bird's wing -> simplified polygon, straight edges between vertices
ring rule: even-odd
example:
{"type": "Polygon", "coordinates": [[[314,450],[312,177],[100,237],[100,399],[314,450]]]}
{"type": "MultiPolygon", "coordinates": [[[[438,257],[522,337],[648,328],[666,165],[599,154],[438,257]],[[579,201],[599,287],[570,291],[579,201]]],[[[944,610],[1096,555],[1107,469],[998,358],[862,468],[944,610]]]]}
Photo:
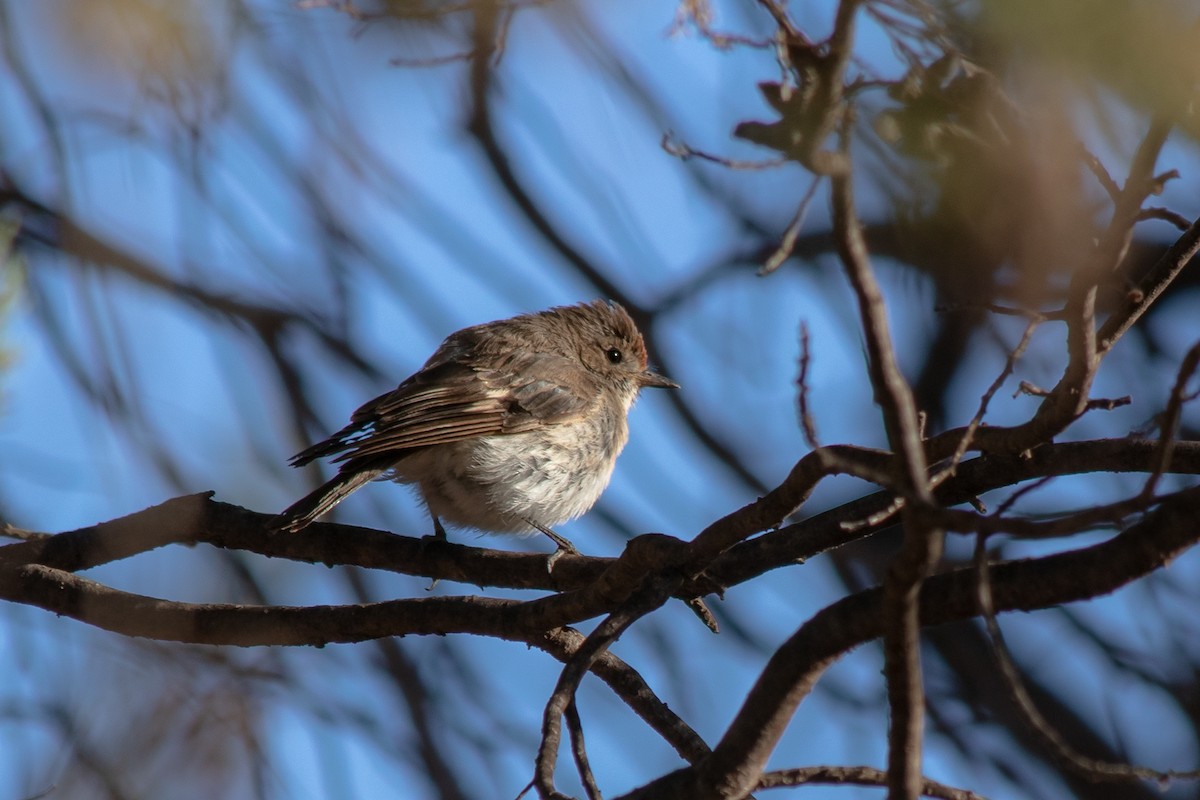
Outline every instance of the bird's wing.
{"type": "Polygon", "coordinates": [[[506,357],[499,365],[483,370],[469,366],[467,358],[439,358],[440,350],[423,369],[401,383],[398,387],[366,403],[353,414],[351,424],[337,433],[297,455],[291,463],[298,466],[328,455],[338,454],[335,461],[351,461],[365,464],[398,459],[413,449],[486,435],[518,433],[581,418],[595,406],[600,388],[587,385],[574,387],[551,377],[530,377],[579,373],[577,365],[556,354],[528,353],[506,357]]]}

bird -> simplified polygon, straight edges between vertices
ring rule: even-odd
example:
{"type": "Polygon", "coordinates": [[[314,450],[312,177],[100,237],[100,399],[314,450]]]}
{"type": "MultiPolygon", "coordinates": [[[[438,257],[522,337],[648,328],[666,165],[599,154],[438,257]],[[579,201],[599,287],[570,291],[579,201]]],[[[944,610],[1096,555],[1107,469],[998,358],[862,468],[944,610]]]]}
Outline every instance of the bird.
{"type": "Polygon", "coordinates": [[[496,533],[531,534],[539,531],[553,539],[560,551],[577,551],[552,528],[587,513],[607,487],[617,458],[629,438],[627,416],[642,388],[679,388],[676,383],[649,368],[645,341],[627,311],[616,302],[598,300],[553,308],[468,327],[449,335],[420,369],[393,389],[358,407],[345,427],[294,456],[289,463],[296,468],[327,457],[340,466],[335,476],[272,519],[268,527],[277,532],[299,532],[371,480],[386,479],[415,486],[432,517],[435,537],[446,539],[444,523],[496,533]]]}

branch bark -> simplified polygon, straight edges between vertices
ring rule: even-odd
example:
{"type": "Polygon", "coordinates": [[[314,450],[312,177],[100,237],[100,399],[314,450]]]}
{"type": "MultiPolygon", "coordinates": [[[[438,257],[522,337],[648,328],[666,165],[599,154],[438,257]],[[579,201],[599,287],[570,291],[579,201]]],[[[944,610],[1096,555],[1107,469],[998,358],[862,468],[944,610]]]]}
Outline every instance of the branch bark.
{"type": "MultiPolygon", "coordinates": [[[[885,591],[872,589],[843,598],[817,613],[773,654],[742,707],[709,757],[696,765],[676,771],[625,795],[622,800],[679,800],[708,797],[732,800],[747,797],[757,784],[767,760],[798,707],[827,668],[849,650],[884,634],[885,591]]],[[[1029,611],[1104,595],[1161,567],[1200,540],[1195,520],[1200,510],[1200,487],[1174,494],[1158,509],[1111,540],[1093,546],[1041,558],[1004,562],[991,568],[993,600],[997,611],[1029,611]]],[[[978,616],[976,570],[967,568],[932,577],[924,583],[918,602],[921,626],[931,626],[978,616]]]]}

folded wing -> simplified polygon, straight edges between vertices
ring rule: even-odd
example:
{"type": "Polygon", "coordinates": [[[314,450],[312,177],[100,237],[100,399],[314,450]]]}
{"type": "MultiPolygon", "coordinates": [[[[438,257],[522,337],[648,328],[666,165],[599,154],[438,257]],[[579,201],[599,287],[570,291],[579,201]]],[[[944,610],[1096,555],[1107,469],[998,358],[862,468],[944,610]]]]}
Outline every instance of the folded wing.
{"type": "Polygon", "coordinates": [[[567,422],[584,417],[598,401],[599,386],[572,386],[545,376],[561,373],[579,375],[565,368],[571,365],[564,356],[544,353],[528,353],[512,356],[499,366],[485,370],[474,369],[463,363],[470,358],[461,348],[455,348],[459,357],[445,358],[448,342],[421,370],[390,391],[366,403],[353,414],[350,425],[293,457],[291,464],[298,467],[319,458],[335,455],[334,462],[344,462],[341,472],[379,469],[393,464],[417,449],[486,435],[511,434],[534,430],[545,425],[567,422]]]}

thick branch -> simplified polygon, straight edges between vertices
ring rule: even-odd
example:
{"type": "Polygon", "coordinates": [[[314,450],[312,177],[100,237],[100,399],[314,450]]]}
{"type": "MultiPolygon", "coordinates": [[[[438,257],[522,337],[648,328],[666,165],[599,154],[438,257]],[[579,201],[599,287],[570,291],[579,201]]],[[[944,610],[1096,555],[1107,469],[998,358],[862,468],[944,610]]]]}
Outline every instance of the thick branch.
{"type": "MultiPolygon", "coordinates": [[[[987,455],[962,462],[954,476],[936,489],[935,498],[942,507],[965,503],[986,492],[1032,479],[1075,474],[1138,472],[1152,473],[1159,462],[1157,441],[1148,439],[1109,439],[1081,442],[1051,443],[1035,450],[1026,457],[1002,454],[987,455]]],[[[707,574],[720,586],[734,586],[750,580],[764,570],[794,563],[794,559],[808,559],[835,548],[865,538],[894,523],[893,519],[848,530],[845,526],[876,516],[895,502],[895,495],[886,491],[876,493],[801,521],[734,547],[708,569],[707,574]]],[[[1176,442],[1169,470],[1175,474],[1200,474],[1200,442],[1176,442]]]]}
{"type": "MultiPolygon", "coordinates": [[[[616,559],[590,556],[565,556],[547,574],[544,555],[502,551],[400,535],[338,523],[317,522],[299,534],[284,536],[268,534],[263,523],[272,516],[211,500],[211,492],[176,498],[125,517],[68,532],[0,546],[0,567],[39,564],[74,573],[172,544],[209,544],[217,547],[318,564],[357,566],[479,586],[558,591],[581,589],[595,582],[616,559]]],[[[818,480],[853,461],[883,473],[890,469],[890,455],[882,451],[837,446],[822,448],[832,459],[813,452],[803,457],[778,489],[711,524],[699,538],[712,536],[724,552],[697,577],[683,586],[678,596],[685,599],[738,585],[764,572],[789,565],[873,534],[893,520],[848,530],[843,526],[876,515],[895,501],[892,492],[878,492],[750,540],[742,540],[778,524],[807,497],[818,480]]],[[[1041,477],[1102,472],[1153,473],[1159,464],[1158,442],[1148,439],[1108,439],[1047,444],[1025,457],[1001,454],[985,455],[961,463],[955,475],[936,488],[935,497],[941,505],[955,505],[992,490],[1041,477]]],[[[1175,443],[1168,474],[1200,474],[1200,441],[1175,443]]]]}
{"type": "MultiPolygon", "coordinates": [[[[846,597],[817,613],[774,653],[739,712],[710,756],[698,765],[669,774],[625,796],[627,800],[707,797],[746,798],[800,702],[808,695],[825,669],[850,649],[883,635],[885,595],[881,589],[872,589],[846,597]]],[[[1196,518],[1200,511],[1200,487],[1169,497],[1157,511],[1107,542],[1071,552],[998,564],[991,573],[996,611],[1033,610],[1104,595],[1165,565],[1200,539],[1196,518]]],[[[919,605],[921,625],[929,626],[978,616],[977,585],[973,567],[932,577],[923,584],[919,605]]]]}
{"type": "MultiPolygon", "coordinates": [[[[0,562],[0,598],[29,604],[125,635],[204,644],[261,645],[319,645],[412,634],[476,633],[523,642],[533,633],[592,618],[622,604],[640,586],[645,576],[680,560],[682,544],[668,536],[650,535],[631,540],[623,558],[612,561],[599,577],[584,588],[524,602],[477,597],[429,597],[350,606],[280,607],[180,603],[119,591],[41,563],[17,564],[0,562]]],[[[10,545],[6,551],[41,542],[10,545]]]]}

